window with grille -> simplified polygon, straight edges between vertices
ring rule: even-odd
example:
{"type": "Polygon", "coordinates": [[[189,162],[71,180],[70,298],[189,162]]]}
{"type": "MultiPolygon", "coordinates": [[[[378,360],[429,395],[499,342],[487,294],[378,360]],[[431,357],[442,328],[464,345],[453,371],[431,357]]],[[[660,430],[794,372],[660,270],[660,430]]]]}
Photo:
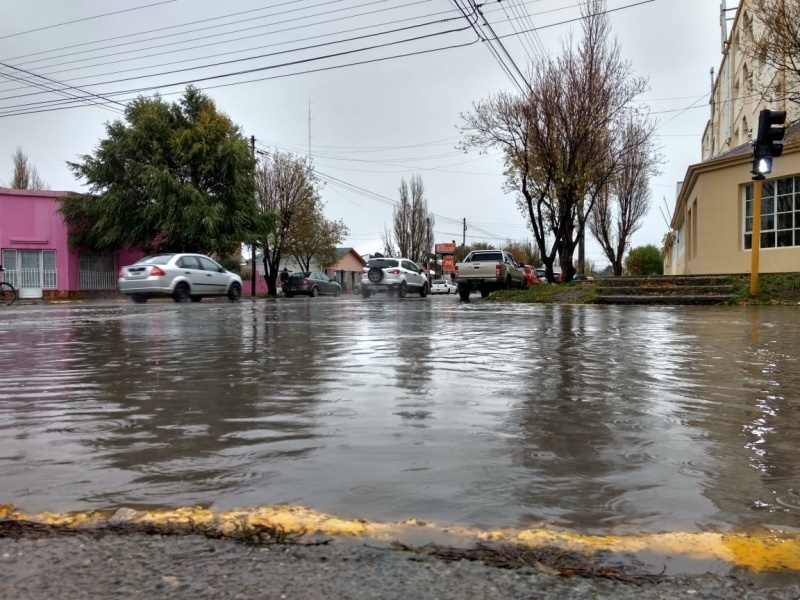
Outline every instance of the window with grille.
{"type": "Polygon", "coordinates": [[[79,289],[84,290],[111,290],[116,289],[118,275],[116,255],[112,254],[87,253],[83,252],[79,256],[79,289]]]}
{"type": "MultiPolygon", "coordinates": [[[[760,248],[766,248],[800,246],[800,176],[796,176],[763,182],[762,187],[761,223],[760,248]]],[[[752,245],[753,211],[753,183],[745,186],[744,211],[744,237],[743,241],[744,249],[751,249],[752,245]]]]}
{"type": "Polygon", "coordinates": [[[2,263],[5,270],[3,279],[18,288],[32,288],[57,289],[56,250],[30,250],[2,249],[2,263]]]}

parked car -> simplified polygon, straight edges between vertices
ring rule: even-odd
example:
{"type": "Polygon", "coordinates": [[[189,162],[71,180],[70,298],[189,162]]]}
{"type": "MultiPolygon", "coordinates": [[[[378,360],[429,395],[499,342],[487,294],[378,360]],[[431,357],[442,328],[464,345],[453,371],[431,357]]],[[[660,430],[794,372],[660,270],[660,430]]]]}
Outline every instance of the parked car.
{"type": "Polygon", "coordinates": [[[454,282],[450,279],[438,279],[431,282],[431,287],[430,294],[452,294],[457,292],[457,287],[454,282]]]}
{"type": "Polygon", "coordinates": [[[226,296],[232,301],[240,300],[242,289],[242,280],[240,276],[227,270],[208,256],[189,253],[164,253],[143,258],[132,265],[123,267],[119,271],[118,281],[120,292],[130,296],[135,303],[142,303],[153,297],[172,297],[175,302],[200,301],[203,297],[214,296],[226,296]]]}
{"type": "Polygon", "coordinates": [[[580,282],[587,283],[591,283],[594,281],[594,277],[589,277],[583,274],[577,274],[573,277],[573,281],[575,282],[582,283],[580,282]]]}
{"type": "Polygon", "coordinates": [[[427,296],[429,292],[427,276],[414,262],[406,258],[381,258],[371,258],[361,272],[362,276],[360,284],[360,291],[363,298],[368,298],[375,293],[397,294],[398,297],[403,298],[410,292],[419,294],[423,298],[427,296]]]}
{"type": "Polygon", "coordinates": [[[537,270],[533,267],[529,265],[524,265],[525,274],[526,280],[526,284],[528,288],[532,287],[533,285],[537,285],[542,283],[540,279],[537,274],[537,270]]]}
{"type": "Polygon", "coordinates": [[[282,289],[286,298],[291,298],[296,295],[307,295],[311,297],[316,297],[320,295],[326,295],[341,296],[341,285],[331,279],[325,274],[321,272],[298,272],[290,274],[282,289]]]}

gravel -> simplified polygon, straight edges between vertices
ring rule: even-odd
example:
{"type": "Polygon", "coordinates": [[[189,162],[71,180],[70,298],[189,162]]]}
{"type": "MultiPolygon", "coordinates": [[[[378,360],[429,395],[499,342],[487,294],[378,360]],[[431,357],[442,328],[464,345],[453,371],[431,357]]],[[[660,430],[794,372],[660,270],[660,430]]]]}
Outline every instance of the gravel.
{"type": "Polygon", "coordinates": [[[446,562],[405,552],[371,547],[359,540],[337,539],[323,546],[282,545],[256,549],[239,543],[195,537],[164,537],[135,535],[91,539],[78,537],[46,539],[0,539],[0,599],[14,599],[144,598],[239,599],[420,599],[556,599],[673,600],[700,599],[797,600],[800,596],[800,584],[789,584],[782,588],[764,589],[737,578],[709,575],[665,578],[656,583],[628,584],[605,579],[574,577],[567,578],[532,570],[503,570],[468,561],[446,562]]]}

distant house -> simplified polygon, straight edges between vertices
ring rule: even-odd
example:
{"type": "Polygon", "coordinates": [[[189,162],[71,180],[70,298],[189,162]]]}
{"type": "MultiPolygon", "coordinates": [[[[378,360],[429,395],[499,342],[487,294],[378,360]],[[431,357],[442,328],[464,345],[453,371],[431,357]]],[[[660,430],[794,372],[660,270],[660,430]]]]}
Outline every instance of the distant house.
{"type": "Polygon", "coordinates": [[[59,211],[61,198],[72,193],[61,191],[23,190],[0,188],[0,262],[5,268],[4,279],[19,289],[20,298],[62,298],[94,295],[103,292],[113,292],[117,290],[117,276],[119,267],[134,262],[144,255],[140,252],[95,253],[68,247],[68,229],[59,211]]]}
{"type": "MultiPolygon", "coordinates": [[[[366,260],[351,247],[336,248],[336,260],[332,265],[324,266],[319,264],[312,258],[309,271],[320,271],[325,273],[332,279],[340,283],[344,293],[352,293],[360,279],[362,269],[366,264],[366,260]]],[[[305,270],[293,257],[285,257],[279,266],[279,270],[285,268],[291,273],[305,270]]],[[[258,276],[257,293],[262,291],[260,283],[264,280],[263,254],[256,257],[258,276]]],[[[264,283],[263,291],[267,290],[264,283]]]]}

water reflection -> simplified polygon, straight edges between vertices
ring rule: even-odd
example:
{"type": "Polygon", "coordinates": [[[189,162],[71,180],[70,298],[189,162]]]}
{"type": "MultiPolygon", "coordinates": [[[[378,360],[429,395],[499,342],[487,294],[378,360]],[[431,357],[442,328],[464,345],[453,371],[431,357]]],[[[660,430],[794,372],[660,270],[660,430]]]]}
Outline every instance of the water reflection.
{"type": "Polygon", "coordinates": [[[800,376],[794,344],[799,329],[792,309],[496,306],[479,302],[464,305],[449,298],[395,300],[354,298],[183,305],[163,304],[54,308],[14,307],[0,316],[0,476],[3,498],[30,511],[137,506],[212,505],[220,509],[290,502],[349,517],[394,520],[409,518],[492,527],[549,524],[592,534],[621,529],[650,531],[796,525],[800,508],[800,466],[795,454],[800,440],[800,376]]]}

